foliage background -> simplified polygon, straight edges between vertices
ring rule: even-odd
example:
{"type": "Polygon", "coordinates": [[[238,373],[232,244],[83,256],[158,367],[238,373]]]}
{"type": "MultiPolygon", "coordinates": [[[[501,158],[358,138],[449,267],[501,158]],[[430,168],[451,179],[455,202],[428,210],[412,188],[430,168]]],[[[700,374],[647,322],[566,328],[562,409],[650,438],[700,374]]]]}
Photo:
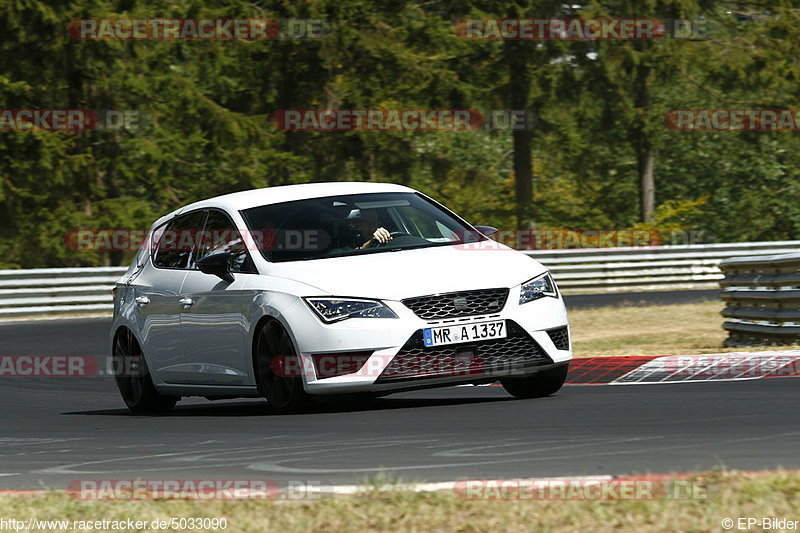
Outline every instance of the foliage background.
{"type": "Polygon", "coordinates": [[[251,188],[317,181],[365,180],[404,183],[435,197],[474,223],[507,228],[520,227],[515,214],[513,151],[511,132],[281,132],[269,123],[269,113],[286,108],[510,108],[511,85],[524,78],[529,108],[538,116],[531,143],[533,180],[532,215],[537,228],[608,229],[639,227],[700,231],[709,242],[799,239],[800,235],[800,142],[793,132],[680,132],[664,128],[663,115],[670,109],[714,108],[793,109],[800,90],[800,10],[790,1],[740,3],[705,0],[592,0],[576,10],[549,0],[450,1],[362,0],[255,1],[131,0],[0,0],[0,100],[3,109],[46,108],[132,109],[147,114],[151,120],[142,129],[114,132],[0,132],[0,268],[124,264],[127,254],[71,251],[64,243],[69,230],[100,228],[147,228],[156,217],[198,199],[251,188]],[[451,24],[457,19],[511,16],[546,18],[587,16],[702,17],[714,24],[710,38],[697,40],[528,42],[470,41],[456,37],[451,24]],[[72,18],[319,18],[331,28],[325,39],[269,41],[83,41],[70,38],[65,28],[72,18]],[[651,144],[655,161],[656,209],[653,221],[642,222],[639,205],[636,148],[643,137],[651,144]],[[636,103],[641,90],[648,92],[647,105],[636,103]]]}

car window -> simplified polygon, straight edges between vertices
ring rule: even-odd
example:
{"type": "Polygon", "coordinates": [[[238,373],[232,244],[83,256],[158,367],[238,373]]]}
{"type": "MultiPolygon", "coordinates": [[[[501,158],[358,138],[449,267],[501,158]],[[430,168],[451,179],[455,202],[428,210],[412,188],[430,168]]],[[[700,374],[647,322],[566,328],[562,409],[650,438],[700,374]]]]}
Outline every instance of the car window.
{"type": "Polygon", "coordinates": [[[439,220],[431,217],[417,206],[409,206],[397,207],[397,214],[401,219],[406,221],[405,226],[409,228],[409,233],[418,235],[432,242],[455,242],[459,241],[459,236],[439,220]]]}
{"type": "Polygon", "coordinates": [[[190,269],[195,267],[192,258],[196,243],[196,239],[205,224],[206,211],[197,211],[174,218],[158,236],[158,241],[155,247],[153,263],[157,268],[176,269],[190,269]]]}
{"type": "Polygon", "coordinates": [[[371,193],[325,197],[266,205],[241,211],[251,233],[271,236],[260,249],[267,261],[281,262],[319,259],[457,244],[469,241],[473,242],[486,239],[451,212],[417,193],[371,193]],[[373,233],[380,228],[386,230],[392,237],[389,242],[376,245],[373,233]]]}
{"type": "Polygon", "coordinates": [[[240,233],[227,215],[221,211],[214,209],[209,211],[204,230],[198,241],[198,247],[195,253],[194,262],[214,253],[228,252],[232,253],[231,262],[231,271],[242,273],[258,273],[240,233]]]}

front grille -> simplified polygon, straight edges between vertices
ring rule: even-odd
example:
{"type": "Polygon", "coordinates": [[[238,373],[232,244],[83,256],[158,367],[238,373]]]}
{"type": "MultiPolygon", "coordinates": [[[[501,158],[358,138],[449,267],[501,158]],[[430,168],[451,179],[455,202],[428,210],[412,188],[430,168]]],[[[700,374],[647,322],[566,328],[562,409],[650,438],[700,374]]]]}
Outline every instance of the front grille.
{"type": "Polygon", "coordinates": [[[486,314],[499,312],[504,306],[510,289],[504,288],[464,291],[410,298],[401,301],[419,317],[428,320],[486,314]]]}
{"type": "Polygon", "coordinates": [[[551,359],[541,347],[517,323],[507,320],[508,338],[434,347],[424,347],[423,330],[415,332],[377,379],[375,383],[385,383],[415,379],[437,377],[477,377],[486,373],[501,370],[514,370],[552,363],[551,359]]]}
{"type": "Polygon", "coordinates": [[[562,350],[569,350],[569,337],[568,330],[567,326],[557,328],[553,329],[547,331],[548,335],[553,343],[557,349],[562,350]]]}

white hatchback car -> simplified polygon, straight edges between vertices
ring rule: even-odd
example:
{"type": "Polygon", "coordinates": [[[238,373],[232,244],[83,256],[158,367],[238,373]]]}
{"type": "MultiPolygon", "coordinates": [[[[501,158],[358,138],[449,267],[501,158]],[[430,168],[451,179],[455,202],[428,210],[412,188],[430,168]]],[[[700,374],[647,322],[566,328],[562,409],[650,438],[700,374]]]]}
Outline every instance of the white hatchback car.
{"type": "Polygon", "coordinates": [[[210,398],[265,397],[277,412],[297,411],[312,396],[358,393],[383,394],[412,389],[500,381],[507,391],[518,398],[542,397],[558,391],[564,382],[572,352],[565,305],[547,269],[533,259],[488,238],[495,228],[472,226],[435,201],[408,187],[388,184],[343,182],[284,186],[235,193],[190,204],[156,221],[146,242],[114,289],[114,318],[110,336],[117,382],[124,401],[134,412],[170,410],[183,395],[210,398]]]}

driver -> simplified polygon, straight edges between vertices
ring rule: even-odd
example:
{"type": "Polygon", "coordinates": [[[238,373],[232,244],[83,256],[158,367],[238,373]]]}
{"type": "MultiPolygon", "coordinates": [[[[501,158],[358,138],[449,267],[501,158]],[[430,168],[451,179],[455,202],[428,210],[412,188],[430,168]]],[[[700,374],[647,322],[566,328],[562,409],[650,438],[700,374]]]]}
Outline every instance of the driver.
{"type": "Polygon", "coordinates": [[[379,218],[376,210],[372,209],[360,209],[360,217],[354,220],[355,226],[363,238],[371,234],[371,238],[361,245],[356,247],[356,249],[365,249],[378,244],[384,244],[392,240],[390,232],[384,228],[379,226],[379,218]]]}

